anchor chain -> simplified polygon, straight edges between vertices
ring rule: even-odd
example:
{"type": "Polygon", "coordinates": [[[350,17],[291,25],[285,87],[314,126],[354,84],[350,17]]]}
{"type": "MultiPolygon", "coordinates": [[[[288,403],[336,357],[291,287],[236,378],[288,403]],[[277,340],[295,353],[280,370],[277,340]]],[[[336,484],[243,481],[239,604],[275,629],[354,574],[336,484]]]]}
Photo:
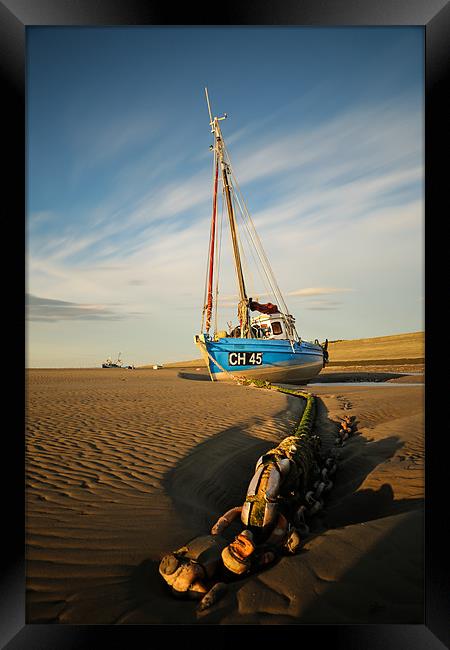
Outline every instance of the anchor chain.
{"type": "MultiPolygon", "coordinates": [[[[267,381],[259,380],[246,380],[240,383],[246,385],[273,390],[306,399],[306,405],[299,423],[292,436],[281,441],[280,448],[286,440],[286,445],[294,443],[294,448],[302,448],[302,441],[308,442],[307,446],[311,446],[311,442],[317,449],[316,459],[310,472],[311,478],[310,482],[311,488],[300,499],[300,503],[293,517],[293,525],[304,534],[309,533],[308,519],[321,510],[324,506],[324,498],[334,485],[330,477],[334,475],[337,469],[337,454],[333,448],[323,456],[319,451],[321,444],[320,438],[312,433],[316,412],[316,401],[315,396],[309,393],[274,385],[267,381]]],[[[299,456],[296,461],[302,466],[302,460],[299,456]]],[[[290,495],[295,500],[296,495],[294,490],[290,495]]]]}
{"type": "Polygon", "coordinates": [[[341,420],[339,432],[337,437],[335,439],[335,443],[337,447],[342,447],[345,441],[358,433],[356,421],[354,416],[345,415],[341,420]]]}

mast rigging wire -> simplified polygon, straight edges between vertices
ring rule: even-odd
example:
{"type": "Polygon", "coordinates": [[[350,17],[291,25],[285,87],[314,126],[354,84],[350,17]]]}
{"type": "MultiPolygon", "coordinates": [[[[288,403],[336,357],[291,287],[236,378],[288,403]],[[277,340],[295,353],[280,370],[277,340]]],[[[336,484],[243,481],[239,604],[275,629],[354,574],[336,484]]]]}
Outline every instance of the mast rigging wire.
{"type": "Polygon", "coordinates": [[[260,239],[248,210],[239,185],[233,171],[228,151],[224,142],[223,144],[229,163],[233,183],[237,190],[236,198],[242,213],[247,218],[250,225],[250,232],[253,232],[252,240],[260,258],[263,268],[267,271],[270,284],[284,311],[288,314],[288,309],[278,285],[269,261],[266,255],[260,239]],[[244,207],[242,208],[239,196],[244,207]]]}
{"type": "MultiPolygon", "coordinates": [[[[265,288],[270,290],[280,308],[280,315],[285,324],[288,337],[291,342],[295,338],[299,338],[294,325],[291,321],[286,303],[282,294],[247,207],[238,183],[233,171],[229,154],[220,130],[222,159],[228,170],[227,177],[230,193],[229,198],[233,205],[235,215],[240,216],[240,223],[244,226],[242,230],[261,279],[265,288]],[[256,262],[254,251],[258,257],[260,264],[256,262]],[[261,267],[264,274],[261,273],[261,267]]],[[[221,191],[222,207],[220,221],[220,237],[215,237],[215,257],[212,271],[216,273],[215,294],[212,307],[215,315],[215,335],[217,332],[218,312],[219,276],[222,240],[224,201],[224,181],[221,174],[222,193],[221,191]]],[[[236,231],[237,246],[243,259],[246,275],[250,275],[250,282],[254,289],[254,282],[250,267],[247,260],[240,232],[236,231]]],[[[204,297],[204,306],[202,314],[202,330],[207,307],[208,293],[208,263],[207,266],[204,297]]],[[[215,141],[213,161],[213,192],[214,190],[214,175],[218,153],[217,144],[215,141]]],[[[218,230],[216,222],[213,233],[213,221],[210,230],[209,251],[211,247],[211,240],[218,230]]],[[[212,117],[206,88],[207,98],[211,121],[212,117]]],[[[239,278],[235,277],[238,282],[238,294],[240,295],[239,278]]]]}
{"type": "MultiPolygon", "coordinates": [[[[203,327],[205,323],[205,316],[207,308],[208,279],[209,273],[209,252],[206,261],[205,285],[204,286],[204,296],[202,314],[200,331],[203,331],[203,327]]],[[[214,150],[213,161],[212,186],[212,192],[214,192],[215,178],[216,153],[214,150]]],[[[211,245],[211,241],[214,234],[211,223],[208,249],[210,252],[211,245]]]]}
{"type": "Polygon", "coordinates": [[[223,214],[224,210],[223,193],[223,189],[222,192],[221,210],[220,217],[220,226],[218,229],[219,235],[216,239],[216,246],[217,250],[216,257],[217,262],[216,277],[215,291],[214,308],[214,334],[216,334],[218,330],[218,302],[219,286],[219,282],[221,259],[222,234],[223,232],[223,214]]]}
{"type": "Polygon", "coordinates": [[[287,306],[277,283],[261,242],[244,200],[238,183],[234,174],[229,155],[224,142],[223,147],[228,163],[233,184],[237,191],[233,191],[233,195],[238,206],[244,222],[245,217],[249,225],[248,231],[256,251],[270,287],[277,301],[281,308],[281,316],[286,325],[286,329],[289,339],[292,339],[296,333],[292,323],[288,320],[287,316],[289,312],[287,306]]]}

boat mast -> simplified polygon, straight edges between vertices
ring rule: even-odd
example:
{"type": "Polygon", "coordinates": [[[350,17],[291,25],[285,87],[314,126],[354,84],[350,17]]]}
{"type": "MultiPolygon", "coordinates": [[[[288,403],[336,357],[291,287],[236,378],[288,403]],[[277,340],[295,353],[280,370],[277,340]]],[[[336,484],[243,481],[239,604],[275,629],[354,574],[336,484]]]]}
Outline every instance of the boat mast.
{"type": "MultiPolygon", "coordinates": [[[[209,262],[208,282],[207,291],[206,320],[206,331],[209,332],[211,323],[211,319],[213,296],[213,285],[214,263],[215,240],[216,228],[217,204],[218,172],[219,162],[217,152],[214,150],[215,166],[214,180],[213,201],[210,241],[209,262]]],[[[212,118],[207,91],[205,87],[210,117],[210,121],[212,124],[212,118]]]]}
{"type": "MultiPolygon", "coordinates": [[[[215,152],[221,168],[223,184],[229,218],[231,235],[235,264],[236,272],[238,280],[240,300],[238,307],[238,311],[241,328],[241,337],[247,337],[250,331],[249,324],[248,304],[240,254],[237,236],[236,224],[231,195],[230,186],[230,175],[228,163],[224,159],[223,139],[219,125],[219,121],[226,118],[226,114],[222,117],[212,117],[207,88],[205,88],[206,97],[210,116],[211,131],[214,135],[215,139],[215,152]]],[[[210,255],[210,265],[211,263],[211,253],[210,255]]],[[[209,303],[209,294],[208,296],[208,305],[209,303]]]]}

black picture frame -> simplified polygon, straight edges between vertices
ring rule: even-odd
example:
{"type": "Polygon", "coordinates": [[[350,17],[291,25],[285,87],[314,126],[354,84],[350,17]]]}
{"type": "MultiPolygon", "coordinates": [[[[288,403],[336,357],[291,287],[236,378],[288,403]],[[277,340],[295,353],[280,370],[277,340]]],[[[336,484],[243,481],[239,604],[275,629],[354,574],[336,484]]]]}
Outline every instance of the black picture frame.
{"type": "Polygon", "coordinates": [[[194,26],[209,25],[422,26],[425,31],[426,54],[425,101],[425,236],[426,250],[425,283],[427,295],[425,310],[426,347],[426,441],[425,608],[423,625],[313,625],[285,628],[282,635],[278,626],[265,626],[263,631],[252,628],[252,634],[261,633],[271,643],[285,642],[284,631],[299,643],[330,644],[334,647],[369,650],[436,649],[450,646],[448,552],[447,548],[448,514],[439,501],[446,476],[444,426],[440,425],[435,414],[439,405],[439,396],[432,384],[442,357],[441,343],[446,333],[433,330],[429,298],[434,295],[432,277],[440,260],[446,261],[445,241],[435,235],[440,212],[445,207],[444,192],[448,183],[448,163],[440,165],[438,152],[445,152],[445,132],[448,127],[447,73],[449,65],[450,6],[447,0],[290,0],[273,2],[266,0],[229,1],[214,8],[203,4],[171,6],[167,3],[127,0],[0,0],[0,64],[2,77],[3,139],[3,160],[7,163],[2,201],[4,220],[4,290],[7,296],[3,322],[8,327],[6,400],[3,436],[4,453],[2,478],[3,532],[0,613],[0,644],[10,650],[23,649],[95,648],[99,643],[132,647],[143,642],[155,644],[155,632],[167,632],[171,638],[181,633],[185,643],[204,641],[206,633],[215,635],[214,646],[229,644],[229,636],[237,640],[242,627],[227,626],[217,635],[206,626],[172,626],[167,630],[161,626],[109,626],[25,624],[24,460],[25,452],[23,414],[25,410],[26,387],[20,351],[24,350],[25,330],[25,309],[21,289],[25,282],[25,65],[26,27],[34,25],[171,25],[194,26]],[[432,265],[429,259],[433,240],[432,265]]]}

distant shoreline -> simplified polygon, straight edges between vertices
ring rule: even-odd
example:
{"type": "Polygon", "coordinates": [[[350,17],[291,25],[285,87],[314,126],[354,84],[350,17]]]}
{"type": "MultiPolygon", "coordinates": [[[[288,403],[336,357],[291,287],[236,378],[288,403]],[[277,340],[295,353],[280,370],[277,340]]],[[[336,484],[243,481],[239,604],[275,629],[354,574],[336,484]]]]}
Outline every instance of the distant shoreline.
{"type": "MultiPolygon", "coordinates": [[[[423,365],[425,361],[424,349],[425,345],[425,336],[423,331],[403,334],[378,337],[335,341],[328,344],[329,362],[326,367],[337,366],[359,366],[382,365],[392,366],[407,365],[423,365]]],[[[179,368],[206,367],[202,358],[162,364],[164,368],[179,368]]]]}
{"type": "MultiPolygon", "coordinates": [[[[421,365],[425,364],[425,333],[422,331],[402,334],[368,338],[330,341],[328,346],[329,360],[327,367],[344,366],[342,367],[380,365],[392,366],[421,365]]],[[[135,370],[153,369],[153,365],[162,365],[163,369],[178,368],[206,367],[203,358],[196,358],[183,361],[160,363],[155,362],[135,366],[135,370]]],[[[127,368],[114,368],[102,369],[100,360],[98,365],[79,367],[27,367],[26,370],[85,370],[90,369],[115,370],[127,370],[127,368]]]]}
{"type": "Polygon", "coordinates": [[[331,361],[326,365],[331,366],[360,366],[383,365],[416,365],[425,363],[425,358],[419,358],[388,359],[374,359],[364,360],[340,361],[331,361]]]}

